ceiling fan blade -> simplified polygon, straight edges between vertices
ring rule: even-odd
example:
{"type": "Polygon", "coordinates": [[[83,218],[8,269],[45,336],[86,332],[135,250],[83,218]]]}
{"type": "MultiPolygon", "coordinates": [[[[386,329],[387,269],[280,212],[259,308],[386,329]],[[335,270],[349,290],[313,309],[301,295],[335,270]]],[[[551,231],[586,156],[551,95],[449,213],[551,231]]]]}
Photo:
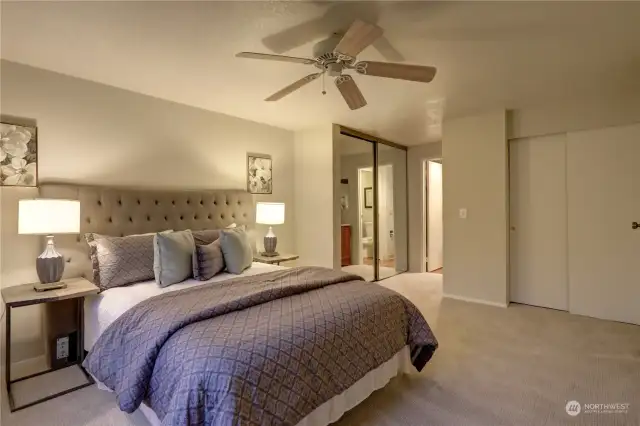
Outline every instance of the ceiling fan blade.
{"type": "Polygon", "coordinates": [[[313,59],[295,57],[269,54],[249,52],[241,52],[237,54],[236,53],[236,57],[243,58],[256,59],[277,61],[297,63],[306,64],[314,64],[316,61],[313,59]]]}
{"type": "Polygon", "coordinates": [[[314,19],[265,37],[262,40],[263,45],[273,52],[280,54],[301,46],[333,32],[333,28],[329,26],[327,21],[323,19],[314,19]]]}
{"type": "Polygon", "coordinates": [[[335,79],[335,83],[338,89],[351,110],[355,110],[363,107],[367,105],[367,103],[364,97],[353,79],[350,75],[341,75],[335,79]]]}
{"type": "Polygon", "coordinates": [[[383,34],[383,30],[378,26],[360,20],[356,20],[352,24],[334,50],[334,51],[351,57],[355,57],[367,47],[379,38],[383,34]]]}
{"type": "Polygon", "coordinates": [[[276,101],[299,89],[305,85],[316,79],[322,75],[322,73],[315,73],[307,76],[303,78],[284,88],[265,99],[265,101],[276,101]]]}
{"type": "Polygon", "coordinates": [[[432,81],[436,74],[437,70],[435,67],[414,65],[391,63],[371,61],[362,61],[355,64],[353,67],[359,74],[382,77],[422,82],[428,83],[432,81]]]}

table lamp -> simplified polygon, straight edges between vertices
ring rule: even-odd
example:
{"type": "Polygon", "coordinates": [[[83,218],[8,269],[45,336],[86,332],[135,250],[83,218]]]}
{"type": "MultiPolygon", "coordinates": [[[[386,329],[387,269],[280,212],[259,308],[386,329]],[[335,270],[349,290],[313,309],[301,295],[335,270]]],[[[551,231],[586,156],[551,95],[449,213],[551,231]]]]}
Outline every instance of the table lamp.
{"type": "MultiPolygon", "coordinates": [[[[256,208],[256,224],[274,225],[283,224],[285,216],[285,203],[265,202],[258,202],[256,208]]],[[[269,229],[264,238],[264,247],[265,251],[261,254],[264,256],[274,257],[279,255],[276,251],[277,242],[277,238],[271,226],[269,226],[269,229]]]]}
{"type": "Polygon", "coordinates": [[[65,262],[63,257],[55,248],[53,234],[72,234],[80,232],[80,201],[72,200],[48,199],[19,200],[19,214],[18,233],[26,235],[44,235],[48,238],[45,250],[36,260],[36,268],[40,283],[34,285],[35,291],[41,291],[64,288],[66,284],[60,281],[64,272],[65,262]]]}

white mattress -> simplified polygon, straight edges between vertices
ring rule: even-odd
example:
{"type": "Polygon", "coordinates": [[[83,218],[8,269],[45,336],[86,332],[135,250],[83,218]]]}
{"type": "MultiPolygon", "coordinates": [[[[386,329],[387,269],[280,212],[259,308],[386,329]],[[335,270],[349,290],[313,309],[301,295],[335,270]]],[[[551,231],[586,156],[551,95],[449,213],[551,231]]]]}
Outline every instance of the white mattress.
{"type": "MultiPolygon", "coordinates": [[[[129,309],[138,303],[157,295],[187,288],[212,282],[218,282],[238,277],[238,275],[222,273],[205,282],[192,279],[163,288],[159,287],[154,281],[143,282],[123,287],[119,287],[106,290],[95,296],[89,296],[85,298],[85,307],[84,312],[85,328],[84,349],[89,351],[106,328],[129,309]]],[[[249,276],[286,268],[280,266],[254,262],[251,267],[243,272],[240,276],[249,276]]]]}

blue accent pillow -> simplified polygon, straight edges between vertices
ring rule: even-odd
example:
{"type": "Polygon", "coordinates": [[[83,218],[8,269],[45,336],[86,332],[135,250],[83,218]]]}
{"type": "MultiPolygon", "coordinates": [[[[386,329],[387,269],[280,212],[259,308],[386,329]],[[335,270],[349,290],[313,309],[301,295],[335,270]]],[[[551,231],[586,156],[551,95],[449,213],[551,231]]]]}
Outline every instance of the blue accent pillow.
{"type": "Polygon", "coordinates": [[[159,233],[154,236],[154,274],[157,284],[162,287],[181,282],[192,276],[192,257],[194,249],[194,239],[190,230],[167,233],[159,233]]]}
{"type": "Polygon", "coordinates": [[[239,274],[251,266],[253,259],[253,251],[247,234],[245,230],[241,228],[236,228],[232,229],[226,229],[221,231],[220,242],[222,252],[227,271],[233,274],[239,274]]]}

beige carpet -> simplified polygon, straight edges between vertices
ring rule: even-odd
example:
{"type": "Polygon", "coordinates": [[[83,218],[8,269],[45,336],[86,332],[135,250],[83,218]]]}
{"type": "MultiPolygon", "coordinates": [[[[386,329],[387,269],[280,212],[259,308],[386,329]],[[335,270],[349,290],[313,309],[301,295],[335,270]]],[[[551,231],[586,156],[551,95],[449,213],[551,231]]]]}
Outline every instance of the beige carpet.
{"type": "MultiPolygon", "coordinates": [[[[451,426],[544,425],[640,425],[640,327],[592,319],[555,311],[517,305],[504,309],[445,299],[441,301],[441,276],[436,274],[405,274],[385,280],[382,284],[405,294],[422,310],[433,325],[441,346],[432,360],[421,374],[396,379],[346,415],[336,425],[382,426],[441,425],[451,426]],[[612,403],[630,404],[627,413],[601,414],[585,412],[586,404],[607,404],[612,403]],[[570,400],[579,401],[583,411],[573,418],[566,413],[565,404],[570,400]]],[[[148,426],[140,414],[131,416],[118,412],[111,394],[92,388],[88,388],[3,418],[2,426],[132,426],[148,426]]]]}
{"type": "MultiPolygon", "coordinates": [[[[360,265],[350,265],[342,267],[342,271],[349,273],[355,274],[361,276],[365,280],[370,282],[374,280],[374,269],[372,265],[366,265],[362,264],[360,265]]],[[[379,268],[379,280],[383,280],[393,276],[402,273],[397,271],[394,268],[381,266],[379,268]]]]}

